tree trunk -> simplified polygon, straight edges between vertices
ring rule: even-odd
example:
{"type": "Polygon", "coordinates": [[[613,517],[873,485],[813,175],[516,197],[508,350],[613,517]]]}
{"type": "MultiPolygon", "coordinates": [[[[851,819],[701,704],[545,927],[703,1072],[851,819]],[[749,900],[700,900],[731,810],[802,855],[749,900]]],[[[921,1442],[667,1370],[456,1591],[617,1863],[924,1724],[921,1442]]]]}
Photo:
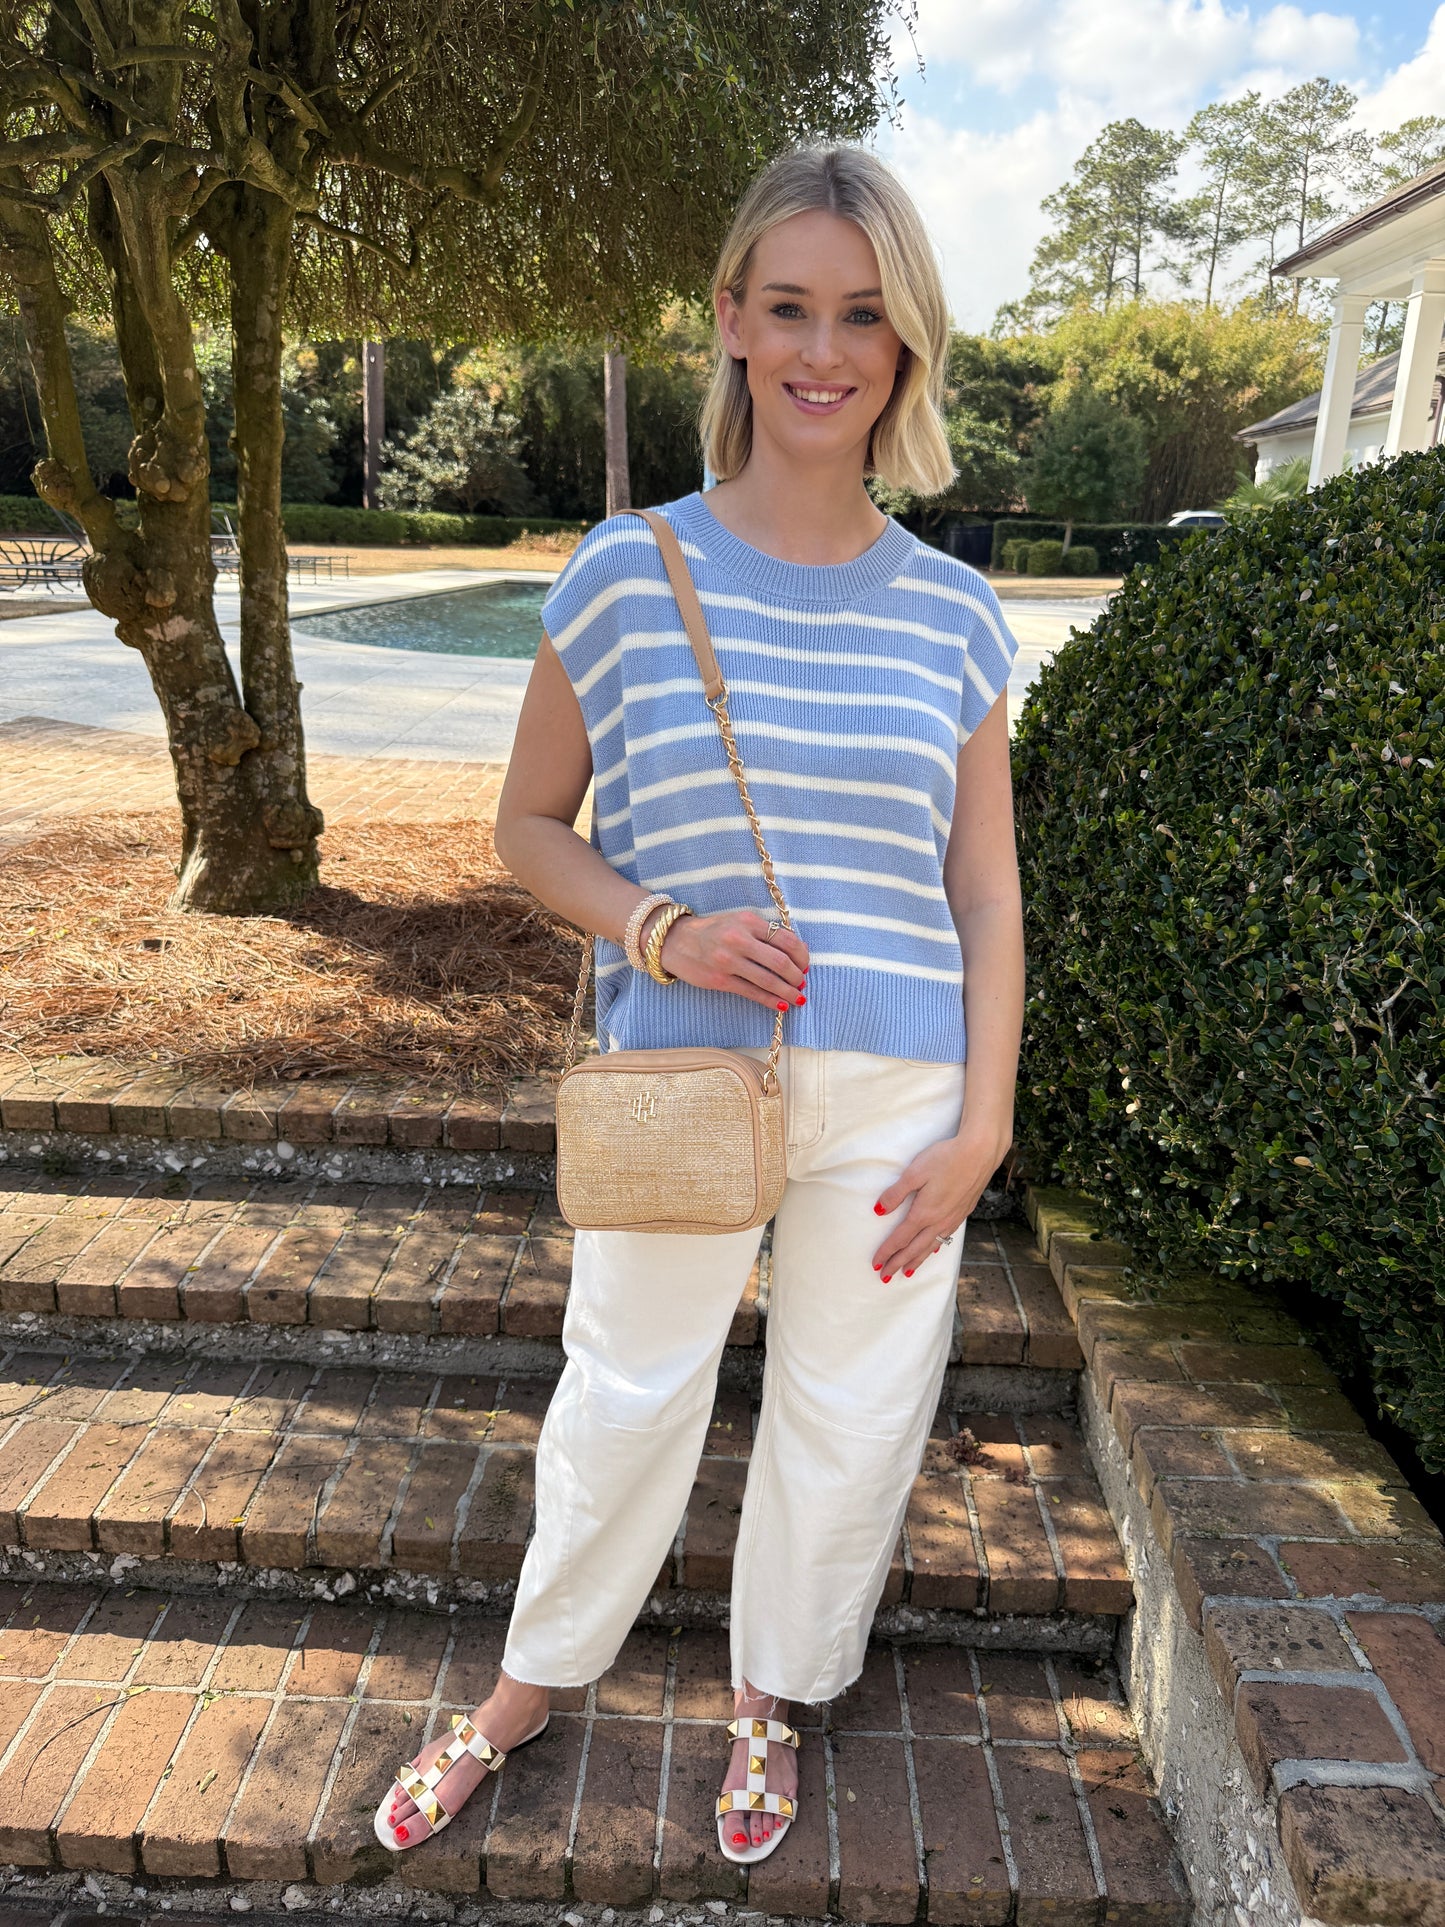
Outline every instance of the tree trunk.
{"type": "Polygon", "coordinates": [[[381,447],[384,437],[384,344],[378,341],[364,341],[362,345],[364,466],[363,475],[363,506],[368,509],[379,508],[378,493],[381,447]]]}
{"type": "Polygon", "coordinates": [[[605,514],[610,516],[631,507],[626,405],[626,359],[623,354],[607,350],[604,362],[604,410],[606,453],[606,487],[605,514]]]}
{"type": "Polygon", "coordinates": [[[230,265],[233,380],[238,487],[238,533],[241,563],[241,676],[244,704],[261,735],[246,763],[251,808],[264,827],[273,875],[267,887],[284,903],[305,894],[318,880],[317,838],[323,827],[322,816],[307,798],[303,730],[289,629],[288,564],[281,507],[283,428],[282,370],[282,321],[294,223],[291,209],[275,196],[250,186],[231,189],[229,205],[219,211],[217,234],[230,265]]]}
{"type": "Polygon", "coordinates": [[[1073,524],[1073,518],[1068,518],[1065,522],[1065,527],[1062,548],[1062,554],[1068,554],[1071,545],[1073,524]]]}
{"type": "Polygon", "coordinates": [[[9,201],[0,215],[0,247],[18,295],[46,428],[47,454],[32,476],[41,498],[80,520],[93,550],[84,563],[84,582],[94,606],[113,620],[119,640],[141,653],[165,719],[182,819],[181,861],[173,908],[240,913],[270,911],[295,899],[314,881],[314,868],[273,846],[258,802],[255,752],[263,733],[242,704],[214,611],[205,413],[189,319],[172,283],[164,184],[136,178],[120,201],[103,175],[89,189],[90,228],[109,271],[117,340],[135,434],[128,469],[138,497],[139,529],[121,529],[112,504],[97,493],[87,463],[64,320],[67,307],[43,215],[9,201]]]}

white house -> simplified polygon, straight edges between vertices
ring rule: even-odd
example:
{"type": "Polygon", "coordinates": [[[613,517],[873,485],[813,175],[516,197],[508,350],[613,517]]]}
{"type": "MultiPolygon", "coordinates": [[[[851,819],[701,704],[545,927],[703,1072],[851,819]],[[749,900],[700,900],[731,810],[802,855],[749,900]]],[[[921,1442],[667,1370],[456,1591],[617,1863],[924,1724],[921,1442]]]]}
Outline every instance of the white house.
{"type": "MultiPolygon", "coordinates": [[[[1338,467],[1347,470],[1379,460],[1385,449],[1401,357],[1398,351],[1365,365],[1356,375],[1349,419],[1338,467]]],[[[1235,440],[1256,446],[1255,480],[1262,481],[1273,469],[1296,459],[1312,460],[1319,419],[1321,392],[1317,392],[1238,432],[1235,440]]],[[[1429,440],[1441,440],[1438,399],[1445,382],[1445,348],[1436,361],[1439,373],[1435,387],[1435,414],[1429,440]]]]}
{"type": "Polygon", "coordinates": [[[1271,466],[1295,454],[1309,453],[1311,486],[1340,472],[1351,449],[1356,463],[1432,446],[1440,440],[1442,335],[1445,331],[1445,165],[1444,161],[1341,222],[1277,265],[1276,273],[1296,278],[1329,279],[1335,282],[1334,311],[1321,393],[1241,433],[1240,439],[1254,441],[1271,466]],[[1405,301],[1405,327],[1400,351],[1360,371],[1359,362],[1366,312],[1373,300],[1405,301]]]}

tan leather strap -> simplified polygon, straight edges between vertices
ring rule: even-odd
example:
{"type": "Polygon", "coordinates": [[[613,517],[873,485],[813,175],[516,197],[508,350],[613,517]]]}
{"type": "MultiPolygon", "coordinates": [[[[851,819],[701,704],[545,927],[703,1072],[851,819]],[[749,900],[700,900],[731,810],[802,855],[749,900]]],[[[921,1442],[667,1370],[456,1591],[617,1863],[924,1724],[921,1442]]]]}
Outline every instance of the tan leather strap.
{"type": "Polygon", "coordinates": [[[702,679],[707,699],[711,705],[726,693],[700,602],[678,539],[666,519],[653,510],[626,509],[616,513],[636,516],[645,521],[654,534],[702,679]]]}
{"type": "MultiPolygon", "coordinates": [[[[637,516],[648,524],[656,540],[703,683],[706,699],[718,725],[730,769],[748,820],[769,893],[782,925],[792,929],[790,914],[778,884],[756,809],[750,794],[727,706],[727,692],[692,578],[677,537],[665,519],[654,511],[631,509],[615,512],[637,516]]],[[[594,939],[586,935],[564,1058],[564,1069],[570,1069],[576,1061],[587,984],[593,959],[594,939]]],[[[782,1040],[784,1011],[777,1011],[768,1059],[765,1088],[772,1087],[782,1040]]]]}

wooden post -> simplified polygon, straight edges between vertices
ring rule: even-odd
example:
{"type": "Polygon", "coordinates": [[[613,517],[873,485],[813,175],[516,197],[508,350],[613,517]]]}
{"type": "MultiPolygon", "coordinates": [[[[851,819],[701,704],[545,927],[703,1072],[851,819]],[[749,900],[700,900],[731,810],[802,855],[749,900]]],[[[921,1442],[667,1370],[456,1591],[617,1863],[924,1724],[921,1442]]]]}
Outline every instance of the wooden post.
{"type": "Polygon", "coordinates": [[[373,510],[379,506],[377,497],[381,446],[384,436],[384,344],[379,341],[364,341],[363,346],[363,410],[364,456],[363,507],[373,510]]]}
{"type": "Polygon", "coordinates": [[[1383,458],[1431,446],[1433,427],[1431,405],[1445,323],[1445,257],[1419,263],[1412,278],[1395,391],[1383,451],[1383,458]]]}
{"type": "Polygon", "coordinates": [[[1343,466],[1365,322],[1370,295],[1340,292],[1336,294],[1309,476],[1310,488],[1338,474],[1343,466]]]}
{"type": "Polygon", "coordinates": [[[626,356],[609,348],[604,355],[604,404],[606,459],[606,489],[605,512],[608,517],[631,507],[626,408],[626,356]]]}

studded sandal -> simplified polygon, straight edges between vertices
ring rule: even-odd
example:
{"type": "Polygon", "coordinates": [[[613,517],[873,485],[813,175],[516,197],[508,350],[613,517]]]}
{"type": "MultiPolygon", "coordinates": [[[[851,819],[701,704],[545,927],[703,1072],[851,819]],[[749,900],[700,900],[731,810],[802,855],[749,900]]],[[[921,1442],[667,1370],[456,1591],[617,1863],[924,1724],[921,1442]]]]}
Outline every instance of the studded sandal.
{"type": "MultiPolygon", "coordinates": [[[[456,1816],[441,1805],[435,1790],[448,1771],[469,1752],[490,1774],[499,1771],[508,1756],[488,1742],[466,1715],[456,1714],[450,1719],[455,1736],[423,1773],[408,1763],[399,1768],[392,1784],[414,1803],[422,1817],[428,1822],[430,1831],[419,1839],[407,1840],[403,1830],[392,1828],[387,1813],[393,1797],[390,1789],[374,1815],[374,1831],[380,1843],[390,1851],[399,1852],[422,1843],[444,1829],[456,1816]]],[[[548,1715],[535,1730],[516,1743],[512,1751],[538,1737],[548,1725],[548,1715]]]]}
{"type": "Polygon", "coordinates": [[[795,1729],[778,1720],[753,1718],[728,1721],[726,1730],[733,1739],[745,1739],[750,1743],[746,1787],[725,1792],[716,1801],[719,1847],[725,1858],[738,1864],[749,1864],[767,1857],[778,1845],[791,1824],[796,1803],[788,1797],[766,1789],[768,1749],[770,1743],[786,1744],[798,1749],[801,1741],[795,1729]],[[783,1822],[766,1842],[750,1843],[745,1849],[734,1848],[724,1832],[724,1816],[733,1812],[771,1812],[783,1822]]]}

